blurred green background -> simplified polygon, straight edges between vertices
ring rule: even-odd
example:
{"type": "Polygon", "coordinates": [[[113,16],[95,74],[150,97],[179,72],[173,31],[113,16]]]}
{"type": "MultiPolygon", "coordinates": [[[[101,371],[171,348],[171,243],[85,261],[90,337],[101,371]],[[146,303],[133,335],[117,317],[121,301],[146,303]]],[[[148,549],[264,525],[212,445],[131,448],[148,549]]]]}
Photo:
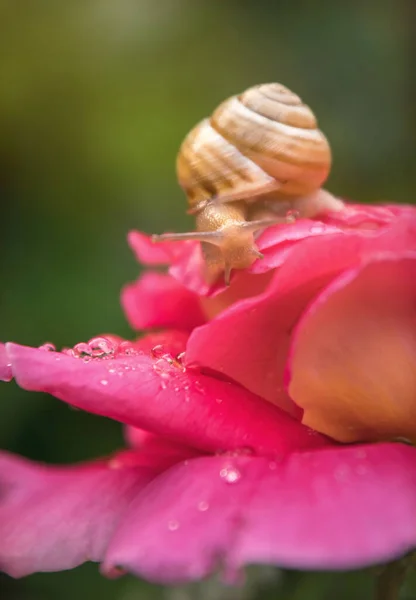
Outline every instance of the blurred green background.
{"type": "MultiPolygon", "coordinates": [[[[138,268],[124,240],[128,229],[137,228],[149,232],[190,228],[185,200],[176,183],[174,167],[177,149],[185,133],[223,99],[256,83],[279,80],[298,93],[314,110],[333,147],[334,167],[327,187],[341,196],[367,202],[382,200],[413,202],[416,119],[415,34],[416,13],[414,0],[380,0],[343,3],[299,1],[131,0],[0,0],[0,277],[0,339],[35,345],[48,341],[69,346],[106,331],[131,336],[117,300],[121,286],[138,275],[138,268]]],[[[214,583],[168,590],[127,577],[114,583],[100,577],[94,564],[65,573],[33,576],[18,582],[3,576],[0,580],[0,597],[12,600],[86,599],[92,597],[121,600],[144,598],[183,600],[193,599],[280,598],[295,600],[369,598],[372,580],[368,574],[280,574],[273,587],[269,580],[277,575],[266,570],[254,575],[261,583],[237,592],[223,590],[214,583]]],[[[25,393],[11,383],[0,387],[0,446],[44,462],[72,462],[108,453],[122,443],[121,428],[116,423],[74,411],[46,395],[25,393]]],[[[409,586],[407,598],[416,598],[409,586]]]]}

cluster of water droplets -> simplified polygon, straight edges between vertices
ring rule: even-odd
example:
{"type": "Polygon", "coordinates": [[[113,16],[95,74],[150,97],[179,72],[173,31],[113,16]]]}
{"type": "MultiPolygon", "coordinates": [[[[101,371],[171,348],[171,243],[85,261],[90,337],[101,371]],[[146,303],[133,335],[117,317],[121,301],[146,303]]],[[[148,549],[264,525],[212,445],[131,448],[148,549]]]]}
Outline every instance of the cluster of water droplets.
{"type": "MultiPolygon", "coordinates": [[[[122,356],[131,356],[140,354],[140,351],[135,347],[133,342],[127,341],[118,341],[117,339],[108,337],[95,337],[86,342],[80,342],[71,348],[67,347],[62,348],[61,353],[74,358],[81,359],[85,362],[89,362],[92,360],[102,360],[114,358],[122,356]]],[[[57,348],[54,344],[47,342],[38,347],[38,349],[49,352],[57,352],[57,348]]]]}
{"type": "MultiPolygon", "coordinates": [[[[185,356],[185,352],[182,352],[174,356],[173,354],[167,351],[163,344],[154,346],[151,350],[151,354],[155,359],[153,366],[154,371],[157,372],[160,377],[160,384],[162,389],[167,389],[169,380],[175,375],[175,371],[179,370],[185,372],[186,369],[183,363],[185,356]]],[[[185,392],[189,391],[189,386],[187,383],[184,389],[175,378],[174,391],[178,392],[184,390],[185,392]]],[[[186,398],[189,398],[189,394],[186,394],[186,398]]]]}

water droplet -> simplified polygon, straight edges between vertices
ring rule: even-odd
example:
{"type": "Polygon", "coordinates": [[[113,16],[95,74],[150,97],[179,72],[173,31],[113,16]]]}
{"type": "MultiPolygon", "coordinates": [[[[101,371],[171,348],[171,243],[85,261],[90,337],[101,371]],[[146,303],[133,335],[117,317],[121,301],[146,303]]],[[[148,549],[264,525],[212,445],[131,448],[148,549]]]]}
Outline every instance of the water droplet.
{"type": "Polygon", "coordinates": [[[202,512],[204,512],[208,510],[209,508],[209,503],[206,501],[200,501],[198,504],[198,510],[202,512]]]}
{"type": "Polygon", "coordinates": [[[108,385],[108,380],[104,379],[103,378],[100,382],[100,384],[104,386],[108,385]]]}
{"type": "Polygon", "coordinates": [[[171,355],[165,349],[163,345],[160,344],[155,346],[151,349],[151,354],[156,358],[165,359],[170,358],[173,363],[173,359],[171,355]]]}
{"type": "Polygon", "coordinates": [[[88,362],[93,359],[104,359],[113,357],[116,345],[112,340],[102,337],[91,338],[87,343],[82,342],[75,345],[72,349],[66,347],[63,352],[68,355],[81,359],[85,362],[88,362]]]}
{"type": "Polygon", "coordinates": [[[323,233],[325,230],[326,229],[324,224],[322,223],[317,223],[313,225],[309,228],[310,233],[316,234],[323,233]]]}
{"type": "Polygon", "coordinates": [[[295,209],[291,209],[286,212],[286,218],[289,223],[295,222],[300,216],[300,211],[295,209]]]}
{"type": "Polygon", "coordinates": [[[176,531],[179,527],[179,522],[176,520],[170,520],[168,523],[168,529],[171,531],[176,531]]]}
{"type": "Polygon", "coordinates": [[[269,466],[270,471],[271,470],[276,470],[277,468],[277,462],[275,461],[270,461],[268,466],[269,466]]]}
{"type": "Polygon", "coordinates": [[[216,402],[217,404],[221,404],[223,401],[223,399],[221,398],[216,398],[216,402]]]}
{"type": "Polygon", "coordinates": [[[48,342],[38,347],[38,349],[43,351],[54,352],[56,351],[56,346],[53,344],[48,342]]]}
{"type": "Polygon", "coordinates": [[[66,355],[69,356],[74,357],[74,353],[72,348],[64,347],[63,349],[62,347],[61,353],[66,355]]]}
{"type": "Polygon", "coordinates": [[[139,354],[138,350],[137,350],[132,342],[128,341],[123,341],[118,345],[117,350],[117,356],[123,355],[127,356],[131,356],[139,354]]]}
{"type": "Polygon", "coordinates": [[[179,369],[185,372],[185,367],[181,364],[181,359],[177,357],[180,355],[173,357],[171,353],[167,352],[163,345],[156,345],[151,349],[151,353],[153,357],[157,359],[156,364],[164,362],[171,366],[179,369]]]}
{"type": "Polygon", "coordinates": [[[241,477],[241,473],[236,467],[232,466],[226,466],[220,470],[220,477],[226,481],[226,482],[231,484],[239,481],[241,477]]]}
{"type": "Polygon", "coordinates": [[[113,355],[115,350],[116,345],[110,340],[106,338],[102,337],[97,337],[89,340],[88,345],[90,349],[90,353],[92,357],[97,358],[103,358],[108,357],[113,355]]]}
{"type": "Polygon", "coordinates": [[[83,358],[87,356],[91,357],[91,350],[88,344],[83,342],[82,342],[75,345],[72,350],[73,356],[76,358],[83,358]]]}

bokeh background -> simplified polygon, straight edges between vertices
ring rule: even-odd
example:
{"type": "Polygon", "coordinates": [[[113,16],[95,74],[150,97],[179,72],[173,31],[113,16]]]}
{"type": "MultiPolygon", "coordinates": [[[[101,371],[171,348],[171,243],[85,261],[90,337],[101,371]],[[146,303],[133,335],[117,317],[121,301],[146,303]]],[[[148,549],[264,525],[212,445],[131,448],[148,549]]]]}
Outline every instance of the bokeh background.
{"type": "MultiPolygon", "coordinates": [[[[36,345],[50,340],[59,346],[76,344],[104,331],[132,336],[118,303],[119,291],[124,283],[137,277],[138,268],[124,241],[127,231],[135,227],[148,232],[189,229],[192,223],[185,213],[185,199],[175,180],[175,154],[185,133],[224,98],[258,82],[282,81],[312,106],[333,147],[334,167],[327,187],[341,196],[367,202],[386,200],[413,202],[416,119],[415,36],[416,10],[414,0],[352,0],[348,3],[299,1],[131,0],[0,0],[0,339],[36,345]]],[[[0,580],[0,597],[8,600],[111,599],[155,598],[163,600],[281,598],[296,600],[369,598],[372,577],[367,573],[339,574],[280,573],[269,569],[253,572],[253,583],[236,592],[224,589],[213,581],[198,586],[170,589],[153,586],[129,577],[111,583],[99,576],[96,565],[87,565],[67,573],[34,575],[18,582],[3,576],[0,580]]],[[[0,386],[0,446],[41,461],[67,463],[108,453],[123,442],[119,424],[76,411],[43,394],[28,394],[11,384],[0,386]]],[[[408,585],[404,595],[416,599],[416,586],[408,585]]]]}

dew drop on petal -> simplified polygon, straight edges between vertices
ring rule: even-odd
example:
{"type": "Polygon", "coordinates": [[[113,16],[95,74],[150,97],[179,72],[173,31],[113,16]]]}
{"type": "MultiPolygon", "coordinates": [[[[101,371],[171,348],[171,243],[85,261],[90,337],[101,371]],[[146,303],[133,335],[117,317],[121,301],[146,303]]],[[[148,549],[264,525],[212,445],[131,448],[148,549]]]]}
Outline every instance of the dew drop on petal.
{"type": "Polygon", "coordinates": [[[176,531],[179,527],[179,522],[176,520],[172,520],[168,521],[168,527],[169,531],[176,531]]]}
{"type": "Polygon", "coordinates": [[[226,466],[220,470],[220,477],[225,481],[230,484],[238,482],[241,478],[241,473],[236,467],[232,466],[226,466]]]}
{"type": "Polygon", "coordinates": [[[325,230],[325,225],[322,223],[316,223],[311,226],[309,230],[311,232],[309,233],[316,234],[323,233],[325,230]]]}
{"type": "Polygon", "coordinates": [[[270,461],[268,465],[270,470],[276,470],[277,468],[277,462],[275,461],[270,461]]]}
{"type": "Polygon", "coordinates": [[[223,401],[223,399],[221,398],[216,398],[216,402],[217,404],[221,404],[223,401]]]}
{"type": "Polygon", "coordinates": [[[174,362],[174,359],[170,353],[166,351],[163,345],[160,344],[155,346],[151,349],[151,353],[153,357],[161,360],[164,360],[171,364],[174,362]]]}
{"type": "Polygon", "coordinates": [[[208,510],[209,508],[209,503],[206,501],[200,501],[198,504],[198,510],[202,512],[204,512],[208,510]]]}
{"type": "Polygon", "coordinates": [[[68,356],[74,357],[74,352],[72,348],[65,347],[61,349],[61,353],[64,354],[68,356]]]}
{"type": "Polygon", "coordinates": [[[106,358],[112,356],[114,352],[117,345],[111,340],[107,338],[103,337],[96,337],[89,340],[88,345],[90,349],[90,353],[92,357],[97,358],[106,358]]]}
{"type": "Polygon", "coordinates": [[[83,342],[80,342],[73,347],[72,352],[74,357],[77,358],[83,358],[87,356],[91,357],[91,350],[88,344],[83,342]]]}
{"type": "Polygon", "coordinates": [[[286,218],[289,223],[294,222],[300,217],[300,211],[295,209],[291,209],[286,212],[286,218]]]}
{"type": "Polygon", "coordinates": [[[117,356],[125,355],[126,356],[131,356],[136,355],[139,353],[132,342],[128,341],[122,341],[118,346],[116,350],[117,356]]]}
{"type": "Polygon", "coordinates": [[[103,378],[100,382],[100,384],[104,386],[108,385],[108,380],[104,379],[103,378]]]}
{"type": "Polygon", "coordinates": [[[54,344],[47,342],[38,347],[38,349],[43,351],[54,352],[56,351],[56,347],[54,344]]]}

